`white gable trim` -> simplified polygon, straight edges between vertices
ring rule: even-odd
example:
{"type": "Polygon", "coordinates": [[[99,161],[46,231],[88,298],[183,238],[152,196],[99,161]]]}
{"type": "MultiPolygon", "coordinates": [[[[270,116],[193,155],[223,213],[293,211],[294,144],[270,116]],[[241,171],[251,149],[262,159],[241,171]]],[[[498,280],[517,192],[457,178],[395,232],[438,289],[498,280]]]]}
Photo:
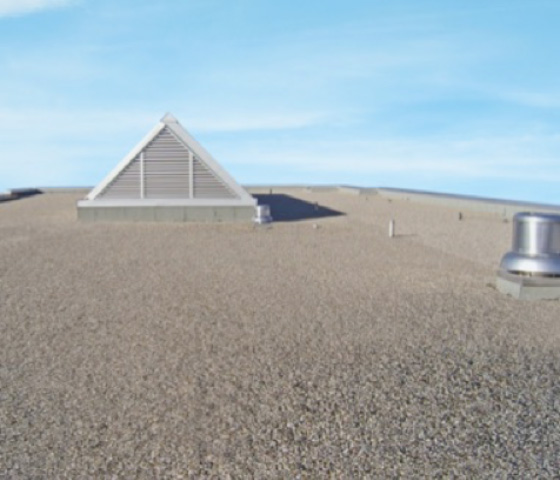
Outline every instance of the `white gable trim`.
{"type": "Polygon", "coordinates": [[[87,200],[94,200],[100,193],[104,191],[107,186],[124,170],[165,127],[165,123],[159,122],[116,166],[86,197],[87,200]]]}
{"type": "Polygon", "coordinates": [[[171,114],[166,114],[162,119],[119,163],[86,197],[86,200],[96,200],[99,195],[106,189],[113,180],[117,178],[120,174],[147,146],[167,126],[177,139],[182,144],[197,157],[213,172],[239,197],[239,200],[252,204],[256,204],[256,200],[241,187],[218,163],[179,123],[171,114]]]}

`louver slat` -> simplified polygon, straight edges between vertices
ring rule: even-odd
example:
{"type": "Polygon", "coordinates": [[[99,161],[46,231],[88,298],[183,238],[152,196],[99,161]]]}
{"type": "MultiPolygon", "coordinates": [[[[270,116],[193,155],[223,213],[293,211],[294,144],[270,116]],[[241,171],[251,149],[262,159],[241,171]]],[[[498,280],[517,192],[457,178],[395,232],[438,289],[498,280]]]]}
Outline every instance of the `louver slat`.
{"type": "Polygon", "coordinates": [[[189,173],[189,156],[188,151],[166,127],[146,148],[144,152],[145,192],[145,198],[158,199],[188,199],[190,194],[189,189],[190,182],[189,173]]]}
{"type": "Polygon", "coordinates": [[[100,195],[100,198],[109,199],[135,199],[140,198],[140,158],[138,156],[112,181],[100,195]]]}
{"type": "Polygon", "coordinates": [[[202,163],[199,159],[195,157],[194,162],[194,198],[217,199],[232,199],[237,197],[222,180],[218,177],[202,163]]]}

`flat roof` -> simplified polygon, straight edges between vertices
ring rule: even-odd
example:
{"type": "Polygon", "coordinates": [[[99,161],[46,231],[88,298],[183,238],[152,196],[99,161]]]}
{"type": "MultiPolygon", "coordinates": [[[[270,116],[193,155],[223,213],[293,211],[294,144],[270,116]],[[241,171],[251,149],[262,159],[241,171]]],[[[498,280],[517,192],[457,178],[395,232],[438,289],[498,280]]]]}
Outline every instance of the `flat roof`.
{"type": "Polygon", "coordinates": [[[519,302],[496,291],[495,282],[499,260],[511,244],[511,225],[498,214],[466,211],[460,221],[454,209],[382,196],[274,189],[270,203],[297,205],[300,213],[259,229],[249,225],[160,223],[77,223],[75,206],[80,194],[40,195],[0,204],[0,321],[2,325],[0,375],[1,466],[8,476],[80,477],[86,471],[93,476],[166,475],[262,477],[331,475],[384,478],[389,471],[404,477],[444,475],[467,470],[479,477],[523,471],[536,478],[557,461],[560,424],[553,397],[559,383],[560,302],[519,302]],[[396,237],[388,238],[389,220],[395,220],[396,237]]]}

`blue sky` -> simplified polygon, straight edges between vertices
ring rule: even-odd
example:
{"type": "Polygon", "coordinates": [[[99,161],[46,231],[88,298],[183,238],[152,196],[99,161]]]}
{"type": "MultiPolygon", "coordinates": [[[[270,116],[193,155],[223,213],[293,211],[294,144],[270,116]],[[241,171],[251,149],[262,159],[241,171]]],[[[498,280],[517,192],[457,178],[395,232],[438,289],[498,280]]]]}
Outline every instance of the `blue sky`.
{"type": "Polygon", "coordinates": [[[240,183],[337,183],[422,189],[560,204],[560,63],[558,59],[560,2],[556,0],[343,0],[133,0],[0,0],[0,190],[18,187],[96,185],[168,110],[172,113],[240,183]]]}

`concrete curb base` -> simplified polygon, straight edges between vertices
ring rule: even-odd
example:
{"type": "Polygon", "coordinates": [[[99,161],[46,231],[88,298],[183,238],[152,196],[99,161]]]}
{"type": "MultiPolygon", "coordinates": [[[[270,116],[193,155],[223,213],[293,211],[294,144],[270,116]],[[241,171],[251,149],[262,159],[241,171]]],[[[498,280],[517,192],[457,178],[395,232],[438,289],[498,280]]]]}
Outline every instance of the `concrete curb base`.
{"type": "Polygon", "coordinates": [[[96,222],[197,222],[203,223],[228,222],[240,222],[251,223],[255,212],[254,206],[164,206],[113,207],[95,206],[83,207],[77,206],[77,214],[79,221],[96,222]]]}

